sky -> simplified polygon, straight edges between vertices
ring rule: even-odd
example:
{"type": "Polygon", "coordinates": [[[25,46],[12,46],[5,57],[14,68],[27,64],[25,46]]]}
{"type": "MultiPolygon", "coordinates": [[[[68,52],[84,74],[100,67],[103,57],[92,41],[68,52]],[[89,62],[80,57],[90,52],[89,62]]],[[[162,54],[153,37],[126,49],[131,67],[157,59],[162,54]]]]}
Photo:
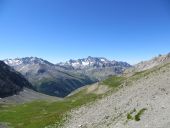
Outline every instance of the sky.
{"type": "Polygon", "coordinates": [[[0,59],[23,57],[31,56],[43,58],[51,62],[55,63],[72,59],[84,58],[89,56],[98,57],[105,57],[112,60],[125,61],[129,62],[130,64],[134,64],[140,61],[149,59],[159,54],[165,54],[170,52],[170,0],[0,0],[0,59]]]}

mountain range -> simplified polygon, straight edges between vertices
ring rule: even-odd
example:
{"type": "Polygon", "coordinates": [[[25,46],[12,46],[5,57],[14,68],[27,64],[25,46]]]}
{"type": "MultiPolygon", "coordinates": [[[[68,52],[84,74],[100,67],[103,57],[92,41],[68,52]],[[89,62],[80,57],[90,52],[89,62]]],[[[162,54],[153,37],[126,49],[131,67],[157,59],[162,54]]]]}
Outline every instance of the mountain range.
{"type": "Polygon", "coordinates": [[[98,69],[113,68],[117,62],[112,61],[108,61],[103,58],[90,57],[83,59],[75,60],[71,60],[64,63],[53,64],[45,60],[34,57],[30,57],[4,60],[4,62],[0,61],[0,115],[0,127],[7,128],[11,126],[16,128],[18,127],[35,128],[47,127],[54,128],[58,127],[67,128],[79,128],[83,127],[90,128],[96,127],[97,128],[103,127],[118,128],[125,128],[129,127],[134,128],[139,128],[144,127],[153,128],[157,127],[164,128],[170,128],[169,120],[170,118],[169,113],[170,85],[169,87],[170,79],[170,54],[165,55],[160,55],[147,61],[143,61],[133,66],[127,65],[128,68],[125,67],[117,73],[113,72],[113,76],[107,75],[105,77],[106,79],[100,81],[99,77],[94,77],[92,74],[88,75],[88,70],[93,70],[97,71],[98,69]],[[59,96],[64,98],[51,97],[34,91],[35,90],[50,95],[59,96]],[[86,80],[92,80],[88,83],[98,82],[88,85],[85,83],[76,83],[76,81],[86,82],[86,80]]]}
{"type": "Polygon", "coordinates": [[[4,62],[12,67],[17,71],[21,73],[27,80],[31,82],[35,89],[39,92],[53,96],[62,97],[66,96],[67,95],[72,91],[82,86],[95,82],[85,75],[72,72],[68,72],[64,71],[61,67],[55,65],[45,60],[39,58],[33,57],[25,57],[27,58],[16,59],[10,60],[12,59],[5,60],[4,62]]]}
{"type": "Polygon", "coordinates": [[[92,78],[94,78],[100,81],[108,77],[108,76],[117,75],[121,75],[124,71],[126,69],[131,67],[131,65],[126,62],[116,61],[115,60],[111,61],[103,57],[93,57],[89,56],[89,57],[81,59],[74,60],[70,60],[64,63],[58,63],[57,65],[64,67],[67,70],[75,71],[81,73],[85,74],[92,78]]]}
{"type": "Polygon", "coordinates": [[[21,73],[34,87],[36,91],[53,96],[62,97],[64,97],[76,89],[85,85],[94,83],[98,81],[108,77],[112,75],[118,75],[122,74],[125,69],[131,67],[128,63],[124,62],[110,61],[104,58],[100,57],[99,58],[95,57],[90,57],[82,59],[75,60],[71,60],[64,63],[53,64],[47,61],[40,58],[34,57],[24,57],[26,58],[7,59],[3,61],[8,65],[12,67],[17,71],[21,73]]]}
{"type": "Polygon", "coordinates": [[[65,97],[66,96],[73,91],[79,88],[88,84],[92,84],[98,81],[104,80],[110,76],[117,75],[126,74],[131,75],[136,72],[144,71],[154,67],[155,66],[162,64],[168,63],[170,60],[170,54],[165,54],[167,55],[160,55],[152,59],[147,61],[143,61],[137,64],[132,66],[126,62],[116,61],[115,60],[111,61],[103,57],[94,57],[88,56],[90,57],[75,60],[71,60],[54,64],[40,58],[34,57],[29,57],[12,59],[8,59],[4,60],[5,63],[16,70],[16,71],[20,73],[32,84],[34,89],[39,92],[42,93],[53,96],[61,97],[65,97]]]}

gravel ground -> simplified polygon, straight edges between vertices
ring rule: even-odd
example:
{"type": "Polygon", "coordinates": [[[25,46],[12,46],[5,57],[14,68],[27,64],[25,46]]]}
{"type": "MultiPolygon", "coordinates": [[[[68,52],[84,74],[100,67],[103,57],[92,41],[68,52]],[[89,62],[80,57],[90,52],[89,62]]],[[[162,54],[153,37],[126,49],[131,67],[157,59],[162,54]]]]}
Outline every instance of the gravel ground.
{"type": "Polygon", "coordinates": [[[170,72],[170,67],[165,67],[157,72],[151,74],[147,77],[143,78],[133,82],[132,86],[125,86],[115,93],[102,99],[97,101],[93,104],[84,106],[76,110],[74,110],[70,113],[70,117],[63,127],[64,128],[170,128],[170,72]],[[127,119],[127,114],[131,112],[132,110],[136,109],[137,113],[144,108],[148,109],[141,115],[140,121],[130,120],[127,119]]]}
{"type": "MultiPolygon", "coordinates": [[[[0,128],[10,128],[7,126],[7,124],[4,124],[2,123],[0,124],[0,128]]],[[[11,127],[10,127],[11,128],[11,127]]]]}

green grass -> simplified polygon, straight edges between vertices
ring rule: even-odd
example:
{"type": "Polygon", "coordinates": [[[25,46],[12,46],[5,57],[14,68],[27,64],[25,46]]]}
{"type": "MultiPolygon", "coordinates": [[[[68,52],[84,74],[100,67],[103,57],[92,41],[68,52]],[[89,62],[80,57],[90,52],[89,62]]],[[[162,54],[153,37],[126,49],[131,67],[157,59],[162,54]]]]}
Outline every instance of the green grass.
{"type": "Polygon", "coordinates": [[[158,72],[164,68],[165,68],[163,71],[164,72],[167,67],[168,69],[170,67],[170,63],[166,63],[166,64],[156,66],[148,70],[146,70],[134,73],[134,75],[130,77],[130,79],[131,81],[141,79],[139,78],[146,77],[151,74],[154,73],[158,72]]]}
{"type": "Polygon", "coordinates": [[[113,89],[117,88],[118,87],[122,84],[125,79],[124,77],[112,76],[114,77],[111,77],[103,81],[101,84],[107,85],[113,89]]]}
{"type": "Polygon", "coordinates": [[[129,113],[127,115],[127,119],[130,120],[134,120],[133,114],[136,112],[136,109],[134,109],[129,113]]]}
{"type": "MultiPolygon", "coordinates": [[[[62,125],[67,117],[68,112],[73,109],[79,107],[88,103],[92,103],[96,100],[101,98],[106,95],[105,94],[99,95],[92,93],[88,93],[88,95],[85,88],[77,93],[69,97],[65,98],[62,100],[54,102],[42,101],[34,101],[34,102],[17,105],[1,105],[0,103],[0,122],[2,122],[9,123],[12,127],[17,128],[43,128],[46,126],[53,126],[55,123],[56,128],[62,125]]],[[[120,86],[126,79],[127,78],[114,76],[107,79],[100,83],[100,84],[105,85],[109,87],[113,90],[114,90],[120,86]]],[[[142,116],[143,110],[136,115],[135,119],[140,119],[141,114],[142,116]]],[[[127,118],[131,119],[130,115],[129,114],[127,118]]]]}
{"type": "Polygon", "coordinates": [[[45,101],[35,101],[31,103],[28,103],[14,106],[10,106],[6,108],[2,108],[1,106],[0,115],[0,122],[7,122],[11,124],[11,126],[15,127],[16,128],[42,128],[49,125],[54,124],[56,124],[58,127],[63,122],[67,112],[74,108],[75,108],[87,103],[88,102],[94,101],[98,97],[96,95],[92,94],[86,95],[88,96],[83,96],[83,94],[79,94],[79,97],[75,98],[77,97],[68,98],[62,101],[54,102],[53,103],[45,101]]]}
{"type": "Polygon", "coordinates": [[[137,109],[135,109],[129,113],[127,115],[127,120],[131,120],[140,121],[142,119],[140,119],[143,114],[143,113],[148,109],[144,108],[142,109],[138,112],[135,110],[137,109]]]}
{"type": "Polygon", "coordinates": [[[129,120],[133,120],[133,118],[131,114],[129,112],[127,115],[127,119],[129,120]]]}
{"type": "MultiPolygon", "coordinates": [[[[92,103],[97,99],[101,98],[105,95],[99,95],[92,93],[88,93],[88,95],[85,88],[77,93],[60,101],[53,102],[43,101],[34,101],[34,102],[17,105],[10,105],[6,106],[0,105],[0,122],[4,122],[9,123],[12,127],[17,128],[44,128],[45,126],[49,126],[55,124],[56,128],[57,127],[61,126],[67,117],[67,113],[71,110],[73,109],[81,106],[88,103],[92,103]]],[[[112,77],[102,82],[102,84],[107,85],[113,88],[114,89],[120,85],[124,79],[125,78],[119,77],[112,77]]]]}
{"type": "MultiPolygon", "coordinates": [[[[77,93],[63,100],[55,102],[39,101],[34,101],[34,102],[17,105],[1,105],[0,103],[0,122],[5,122],[9,123],[15,128],[43,128],[50,125],[56,124],[55,126],[57,127],[63,124],[65,117],[67,117],[67,112],[68,112],[73,109],[94,101],[100,98],[104,95],[99,95],[91,93],[86,94],[86,90],[82,90],[77,93]]],[[[144,71],[136,73],[128,79],[123,77],[118,77],[114,76],[107,79],[100,83],[101,85],[105,85],[109,87],[113,90],[117,89],[122,83],[126,81],[127,82],[139,79],[165,67],[170,66],[170,63],[163,66],[158,68],[158,67],[154,68],[151,70],[144,71]]],[[[132,114],[131,112],[127,114],[127,119],[131,120],[140,121],[142,114],[147,110],[144,108],[137,113],[136,111],[132,114]]]]}
{"type": "Polygon", "coordinates": [[[147,109],[145,108],[141,109],[135,116],[135,121],[140,121],[140,119],[142,115],[147,109]]]}

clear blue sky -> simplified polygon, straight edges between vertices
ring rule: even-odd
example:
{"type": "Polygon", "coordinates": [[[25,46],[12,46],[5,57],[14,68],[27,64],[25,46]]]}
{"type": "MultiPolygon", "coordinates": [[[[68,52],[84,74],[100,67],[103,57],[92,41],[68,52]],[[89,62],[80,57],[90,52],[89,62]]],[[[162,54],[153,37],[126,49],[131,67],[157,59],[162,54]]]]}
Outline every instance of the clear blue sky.
{"type": "Polygon", "coordinates": [[[133,64],[139,61],[148,59],[156,55],[170,52],[170,0],[0,0],[0,59],[21,57],[30,56],[35,56],[43,58],[55,63],[60,61],[64,61],[70,59],[75,59],[90,56],[101,56],[106,58],[126,61],[133,64]]]}

